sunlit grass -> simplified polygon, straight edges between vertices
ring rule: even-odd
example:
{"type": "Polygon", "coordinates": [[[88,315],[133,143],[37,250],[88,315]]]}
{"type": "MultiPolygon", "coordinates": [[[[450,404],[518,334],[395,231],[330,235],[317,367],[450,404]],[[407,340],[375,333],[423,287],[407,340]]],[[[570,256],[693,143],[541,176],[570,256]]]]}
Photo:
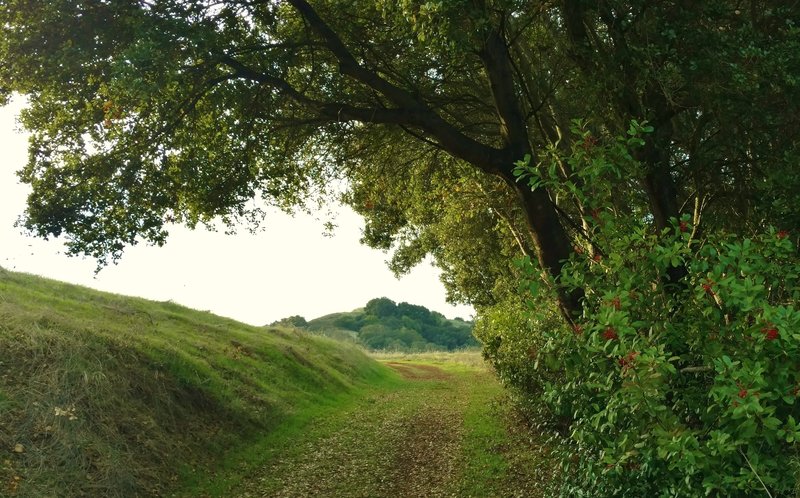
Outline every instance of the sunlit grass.
{"type": "Polygon", "coordinates": [[[484,360],[480,349],[467,349],[457,351],[439,351],[410,353],[387,351],[370,351],[366,354],[379,361],[384,362],[409,362],[429,364],[442,366],[451,365],[461,365],[478,369],[490,368],[484,360]]]}
{"type": "MultiPolygon", "coordinates": [[[[285,460],[312,431],[319,437],[349,425],[351,415],[366,407],[378,414],[416,416],[417,410],[455,389],[463,414],[462,472],[454,490],[459,496],[504,495],[511,478],[510,462],[538,465],[526,452],[506,448],[517,447],[512,433],[504,427],[493,407],[504,395],[478,350],[414,353],[366,353],[358,347],[295,329],[253,327],[167,302],[160,303],[114,295],[22,274],[0,271],[0,446],[6,454],[0,458],[0,496],[29,497],[56,496],[229,496],[269,465],[285,460]],[[446,372],[423,380],[407,380],[381,363],[425,366],[416,373],[446,372]]],[[[377,431],[373,436],[354,438],[367,456],[380,450],[369,445],[386,437],[377,431]]]]}

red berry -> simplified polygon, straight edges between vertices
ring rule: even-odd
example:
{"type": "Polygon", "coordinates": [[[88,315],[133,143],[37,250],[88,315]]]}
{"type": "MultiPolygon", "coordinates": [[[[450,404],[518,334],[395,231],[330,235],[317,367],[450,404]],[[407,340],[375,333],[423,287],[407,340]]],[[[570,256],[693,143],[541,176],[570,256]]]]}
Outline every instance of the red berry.
{"type": "Polygon", "coordinates": [[[603,332],[602,337],[607,340],[617,339],[618,337],[617,333],[616,332],[612,327],[609,327],[603,332]]]}
{"type": "Polygon", "coordinates": [[[615,310],[619,310],[621,309],[621,305],[620,298],[618,297],[614,297],[611,301],[611,305],[613,306],[615,310]]]}
{"type": "Polygon", "coordinates": [[[745,389],[741,389],[738,394],[739,398],[743,398],[747,397],[748,391],[745,389]]]}
{"type": "Polygon", "coordinates": [[[622,367],[623,373],[629,369],[634,367],[635,360],[639,353],[638,351],[631,351],[624,356],[619,358],[618,363],[622,367]]]}
{"type": "Polygon", "coordinates": [[[582,335],[583,331],[583,327],[579,324],[575,324],[573,327],[574,333],[577,335],[582,335]]]}
{"type": "Polygon", "coordinates": [[[686,221],[680,221],[679,226],[680,231],[683,232],[687,232],[688,230],[688,222],[686,221]]]}
{"type": "Polygon", "coordinates": [[[598,262],[598,263],[602,261],[602,255],[598,253],[596,253],[593,257],[592,259],[596,262],[598,262]]]}
{"type": "Polygon", "coordinates": [[[780,336],[779,332],[775,326],[771,322],[767,322],[764,327],[762,327],[761,331],[764,335],[766,341],[772,341],[776,339],[780,336]]]}
{"type": "Polygon", "coordinates": [[[784,239],[785,238],[789,235],[789,232],[785,230],[779,230],[781,231],[777,232],[776,237],[780,240],[784,239]]]}
{"type": "Polygon", "coordinates": [[[701,285],[703,289],[708,295],[713,297],[715,293],[712,289],[713,283],[713,282],[709,280],[701,285]]]}

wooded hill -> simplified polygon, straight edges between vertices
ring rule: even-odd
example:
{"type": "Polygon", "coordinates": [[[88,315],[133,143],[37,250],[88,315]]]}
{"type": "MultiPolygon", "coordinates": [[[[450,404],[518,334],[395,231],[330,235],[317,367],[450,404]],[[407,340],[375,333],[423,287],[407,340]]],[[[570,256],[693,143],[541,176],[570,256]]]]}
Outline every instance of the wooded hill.
{"type": "Polygon", "coordinates": [[[423,306],[411,304],[405,302],[397,303],[385,297],[369,300],[365,307],[348,312],[333,313],[308,321],[303,316],[291,316],[275,322],[271,325],[293,326],[338,339],[357,342],[373,350],[418,351],[441,350],[453,350],[468,347],[477,347],[478,343],[472,334],[473,323],[460,318],[448,319],[440,313],[430,310],[423,306]]]}

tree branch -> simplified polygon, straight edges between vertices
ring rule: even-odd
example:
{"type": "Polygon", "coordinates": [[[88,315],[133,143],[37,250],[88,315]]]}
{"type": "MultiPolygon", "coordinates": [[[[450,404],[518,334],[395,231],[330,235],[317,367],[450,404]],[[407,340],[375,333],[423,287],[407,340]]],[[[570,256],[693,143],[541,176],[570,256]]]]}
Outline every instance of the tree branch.
{"type": "Polygon", "coordinates": [[[489,35],[479,55],[485,67],[489,81],[496,110],[501,122],[501,135],[517,160],[523,159],[524,155],[531,152],[528,137],[527,129],[514,86],[514,78],[510,55],[504,39],[499,30],[492,30],[489,35]]]}
{"type": "Polygon", "coordinates": [[[427,111],[426,106],[411,94],[382,78],[376,73],[365,68],[359,64],[336,33],[322,20],[314,9],[304,0],[289,0],[290,4],[308,21],[311,26],[323,39],[329,49],[339,62],[339,69],[342,74],[349,76],[382,94],[397,105],[421,111],[427,111]]]}
{"type": "Polygon", "coordinates": [[[512,169],[514,161],[520,159],[507,151],[488,146],[464,134],[431,109],[421,100],[411,93],[391,83],[376,73],[360,65],[346,47],[339,36],[323,21],[315,10],[304,0],[287,0],[303,16],[322,39],[339,63],[339,69],[342,74],[350,77],[382,95],[401,109],[416,119],[407,121],[403,124],[417,126],[435,138],[444,150],[490,174],[499,175],[502,171],[512,169]]]}
{"type": "Polygon", "coordinates": [[[332,102],[324,102],[310,98],[292,87],[286,80],[254,70],[229,56],[224,56],[219,61],[234,70],[237,76],[265,85],[278,91],[317,114],[330,120],[349,121],[354,120],[368,123],[385,124],[414,124],[422,120],[420,115],[403,109],[369,108],[358,107],[348,104],[332,102]]]}

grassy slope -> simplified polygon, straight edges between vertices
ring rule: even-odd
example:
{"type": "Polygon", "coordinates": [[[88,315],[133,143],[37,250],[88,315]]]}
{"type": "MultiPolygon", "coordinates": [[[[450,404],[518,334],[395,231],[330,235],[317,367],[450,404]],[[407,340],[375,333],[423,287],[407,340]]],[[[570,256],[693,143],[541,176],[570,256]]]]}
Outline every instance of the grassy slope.
{"type": "Polygon", "coordinates": [[[395,382],[396,376],[357,349],[292,330],[258,328],[172,304],[117,296],[0,269],[0,495],[33,496],[104,496],[161,495],[174,488],[207,488],[209,480],[222,489],[248,471],[240,462],[257,466],[265,447],[300,430],[304,422],[346,403],[369,385],[395,382]]]}

